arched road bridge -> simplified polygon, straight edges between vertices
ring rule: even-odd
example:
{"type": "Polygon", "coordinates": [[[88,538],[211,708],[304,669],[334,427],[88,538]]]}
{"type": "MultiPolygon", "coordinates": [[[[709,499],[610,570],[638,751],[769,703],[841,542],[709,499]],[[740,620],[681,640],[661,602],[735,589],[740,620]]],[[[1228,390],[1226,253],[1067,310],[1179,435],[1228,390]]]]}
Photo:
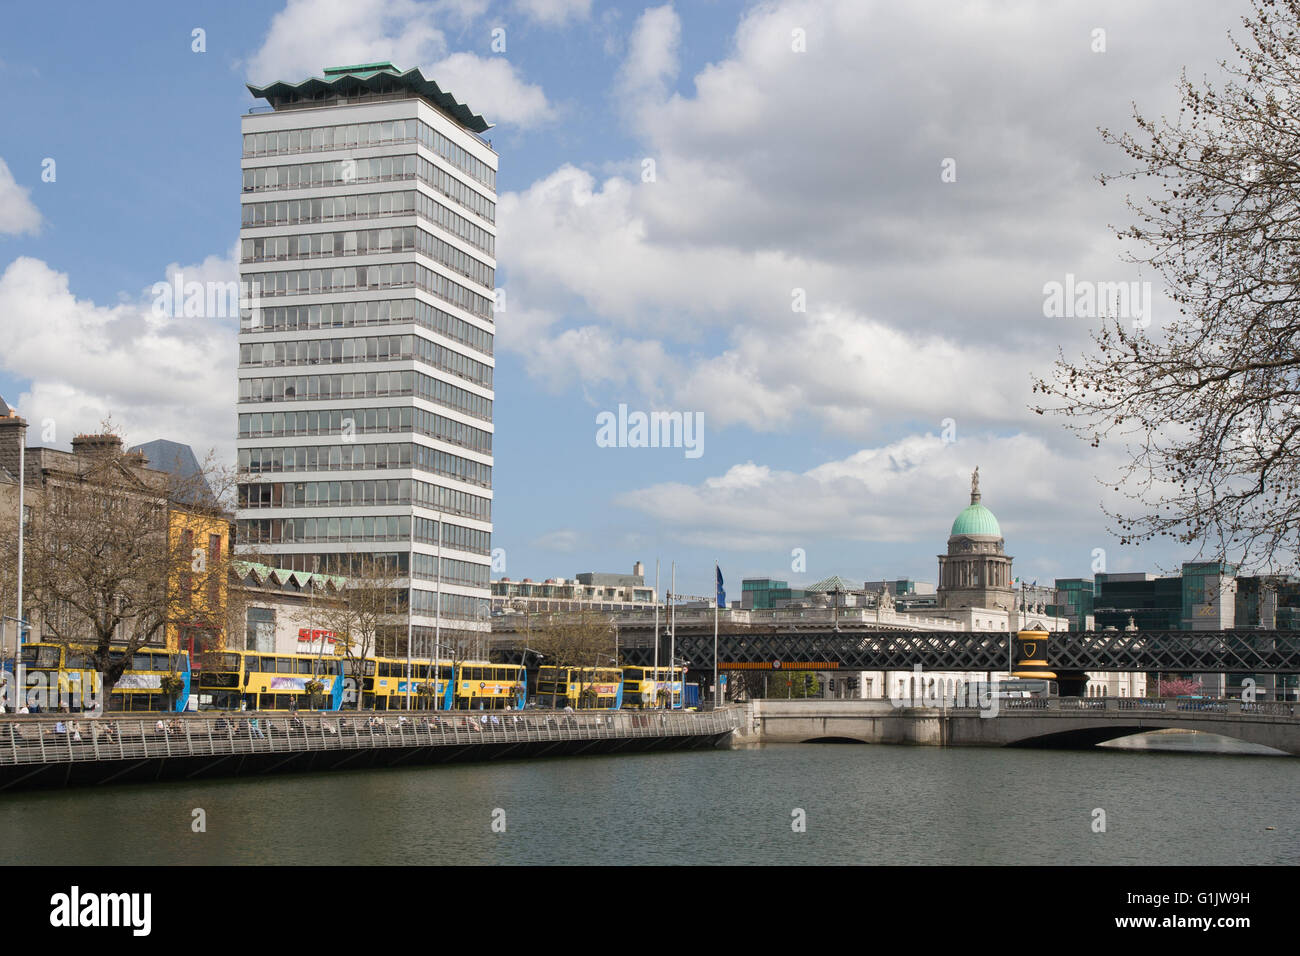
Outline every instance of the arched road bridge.
{"type": "Polygon", "coordinates": [[[1164,729],[1196,730],[1270,747],[1300,757],[1300,719],[1294,715],[1295,706],[1285,702],[1244,703],[1238,700],[1155,700],[1136,698],[1031,699],[1001,700],[993,712],[975,707],[894,706],[890,701],[836,700],[758,700],[747,703],[738,736],[761,742],[850,742],[966,746],[999,746],[1077,749],[1135,734],[1164,729]]]}

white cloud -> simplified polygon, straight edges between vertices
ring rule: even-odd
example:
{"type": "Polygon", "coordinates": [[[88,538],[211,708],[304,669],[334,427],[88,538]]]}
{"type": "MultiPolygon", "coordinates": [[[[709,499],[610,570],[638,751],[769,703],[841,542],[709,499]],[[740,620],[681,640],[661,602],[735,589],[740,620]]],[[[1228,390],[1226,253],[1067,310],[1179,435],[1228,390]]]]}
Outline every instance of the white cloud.
{"type": "MultiPolygon", "coordinates": [[[[1119,255],[1109,222],[1125,219],[1121,194],[1100,192],[1092,176],[1124,161],[1097,136],[1097,125],[1123,126],[1131,98],[1158,110],[1169,101],[1183,62],[1212,67],[1223,40],[1204,23],[1115,2],[1101,8],[1111,32],[1131,44],[1121,55],[1090,53],[1092,16],[1062,8],[961,4],[954,10],[845,0],[786,0],[756,5],[740,19],[729,54],[697,72],[691,94],[673,93],[683,25],[670,5],[649,9],[637,20],[616,83],[628,120],[645,148],[603,180],[568,164],[500,200],[500,251],[513,331],[500,345],[523,354],[528,370],[554,390],[578,385],[599,403],[636,399],[705,411],[710,427],[738,423],[765,430],[816,426],[860,439],[881,440],[902,420],[1059,433],[1058,423],[1029,414],[1031,373],[1046,374],[1058,350],[1086,349],[1089,320],[1044,319],[1042,285],[1070,273],[1092,280],[1121,281],[1140,277],[1119,255]],[[941,162],[956,157],[958,182],[941,182],[941,162]],[[791,49],[795,28],[807,31],[807,53],[791,49]],[[807,295],[807,312],[791,310],[795,288],[807,295]],[[652,182],[642,176],[643,158],[655,161],[652,182]],[[1177,54],[1162,39],[1162,30],[1177,35],[1177,54]]],[[[1207,5],[1205,15],[1227,23],[1232,14],[1207,5]]]]}
{"type": "Polygon", "coordinates": [[[445,35],[435,24],[436,6],[411,0],[289,0],[284,9],[275,15],[263,44],[247,63],[247,75],[251,83],[264,84],[279,80],[294,82],[322,74],[324,67],[386,61],[404,69],[435,61],[447,52],[445,35]]]}
{"type": "Polygon", "coordinates": [[[374,62],[390,62],[400,70],[417,68],[490,122],[530,126],[553,119],[553,109],[540,86],[523,81],[515,67],[502,56],[481,57],[471,53],[451,53],[443,28],[449,22],[467,24],[484,14],[488,5],[481,0],[290,0],[284,9],[276,14],[260,49],[249,59],[246,70],[249,81],[260,85],[279,80],[294,82],[322,74],[325,67],[374,62]]]}
{"type": "Polygon", "coordinates": [[[513,8],[533,20],[548,26],[559,26],[571,19],[586,19],[591,13],[591,0],[514,0],[513,8]]]}
{"type": "Polygon", "coordinates": [[[538,549],[567,553],[576,552],[579,542],[579,535],[577,531],[569,529],[561,529],[544,534],[533,541],[531,546],[538,549]]]}
{"type": "Polygon", "coordinates": [[[681,21],[670,3],[660,7],[646,9],[637,22],[629,39],[627,54],[619,74],[618,84],[622,94],[633,103],[651,97],[662,97],[669,82],[676,78],[679,68],[678,57],[681,33],[681,21]]]}
{"type": "Polygon", "coordinates": [[[541,87],[523,80],[514,66],[502,56],[481,57],[471,53],[451,54],[424,72],[490,122],[510,124],[526,129],[554,119],[554,110],[541,87]]]}
{"type": "MultiPolygon", "coordinates": [[[[8,344],[0,359],[7,373],[31,383],[13,404],[32,426],[34,442],[44,421],[53,420],[57,444],[65,446],[76,433],[92,431],[109,415],[126,430],[128,443],[136,444],[162,437],[192,445],[200,459],[212,448],[229,461],[233,453],[233,408],[236,396],[237,319],[160,317],[153,313],[151,294],[106,307],[73,295],[67,277],[37,258],[19,257],[0,276],[0,324],[8,344]]],[[[238,279],[233,250],[228,257],[211,257],[196,266],[168,266],[167,277],[181,270],[186,281],[234,281],[238,279]]]]}
{"type": "Polygon", "coordinates": [[[616,503],[647,514],[688,543],[726,549],[788,550],[808,541],[829,538],[888,543],[945,541],[951,520],[968,504],[969,473],[980,464],[982,500],[997,516],[1008,541],[1051,540],[1053,536],[1088,528],[1096,545],[1106,542],[1098,502],[1116,503],[1092,477],[1095,468],[1112,465],[1114,460],[1065,454],[1033,435],[975,435],[947,445],[934,433],[914,435],[797,473],[747,461],[695,484],[665,483],[625,493],[616,503]]]}
{"type": "Polygon", "coordinates": [[[42,219],[40,212],[30,198],[29,190],[18,185],[4,160],[0,158],[0,235],[10,234],[35,233],[41,225],[42,219]]]}

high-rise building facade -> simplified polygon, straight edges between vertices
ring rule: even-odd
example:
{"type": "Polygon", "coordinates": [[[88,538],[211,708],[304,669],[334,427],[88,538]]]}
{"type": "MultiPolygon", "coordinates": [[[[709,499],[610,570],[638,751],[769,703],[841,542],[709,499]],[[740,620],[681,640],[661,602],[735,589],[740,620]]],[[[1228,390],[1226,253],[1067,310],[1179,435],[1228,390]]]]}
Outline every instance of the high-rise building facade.
{"type": "MultiPolygon", "coordinates": [[[[490,631],[490,544],[492,512],[496,153],[481,137],[489,124],[416,70],[400,71],[387,62],[326,69],[324,77],[248,89],[266,103],[243,116],[241,282],[246,298],[239,339],[238,447],[240,478],[237,543],[269,564],[305,572],[348,573],[365,554],[381,558],[402,575],[402,601],[409,593],[411,654],[431,658],[436,648],[490,631]]],[[[406,653],[405,629],[395,627],[380,652],[406,653]]]]}

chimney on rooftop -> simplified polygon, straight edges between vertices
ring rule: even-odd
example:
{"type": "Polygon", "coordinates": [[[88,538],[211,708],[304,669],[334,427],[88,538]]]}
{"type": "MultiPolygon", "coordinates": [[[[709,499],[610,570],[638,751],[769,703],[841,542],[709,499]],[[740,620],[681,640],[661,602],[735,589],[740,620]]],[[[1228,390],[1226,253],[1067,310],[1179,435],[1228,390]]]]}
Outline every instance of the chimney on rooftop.
{"type": "Polygon", "coordinates": [[[90,457],[112,457],[121,455],[122,445],[120,437],[112,434],[86,434],[76,436],[72,442],[73,453],[79,456],[90,457]]]}
{"type": "Polygon", "coordinates": [[[0,466],[6,470],[17,479],[19,475],[19,465],[21,450],[26,441],[27,422],[6,406],[1,411],[9,411],[9,414],[0,414],[0,466]]]}

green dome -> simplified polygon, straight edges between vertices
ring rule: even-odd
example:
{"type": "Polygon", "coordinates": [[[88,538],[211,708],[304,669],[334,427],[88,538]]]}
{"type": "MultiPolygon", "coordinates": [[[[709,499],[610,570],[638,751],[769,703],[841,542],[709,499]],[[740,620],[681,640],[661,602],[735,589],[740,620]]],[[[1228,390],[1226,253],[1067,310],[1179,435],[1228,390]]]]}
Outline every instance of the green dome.
{"type": "Polygon", "coordinates": [[[951,536],[966,535],[979,535],[1001,537],[1001,533],[997,520],[991,511],[979,503],[968,505],[957,517],[952,526],[951,536]]]}

